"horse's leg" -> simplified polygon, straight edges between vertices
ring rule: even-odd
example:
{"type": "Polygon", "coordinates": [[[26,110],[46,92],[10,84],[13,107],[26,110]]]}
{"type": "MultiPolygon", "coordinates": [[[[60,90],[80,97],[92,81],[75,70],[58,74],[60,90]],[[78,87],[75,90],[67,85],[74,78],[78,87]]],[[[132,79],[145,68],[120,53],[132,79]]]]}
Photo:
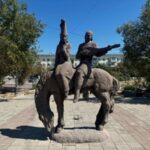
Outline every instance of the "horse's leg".
{"type": "Polygon", "coordinates": [[[114,111],[114,107],[115,101],[113,95],[111,95],[110,98],[110,111],[108,112],[112,113],[114,111]]]}
{"type": "Polygon", "coordinates": [[[54,97],[57,107],[58,117],[58,124],[57,124],[55,132],[59,133],[63,128],[65,124],[64,123],[64,101],[63,97],[59,94],[55,94],[54,97]]]}
{"type": "Polygon", "coordinates": [[[101,93],[98,95],[98,99],[99,97],[101,101],[101,106],[99,111],[97,115],[95,124],[96,126],[96,130],[103,130],[104,125],[108,122],[108,116],[110,109],[110,96],[108,92],[103,92],[105,93],[101,93]]]}
{"type": "Polygon", "coordinates": [[[62,84],[62,89],[64,97],[65,100],[68,96],[69,92],[69,79],[66,79],[68,78],[63,75],[61,75],[62,81],[61,80],[62,84]]]}

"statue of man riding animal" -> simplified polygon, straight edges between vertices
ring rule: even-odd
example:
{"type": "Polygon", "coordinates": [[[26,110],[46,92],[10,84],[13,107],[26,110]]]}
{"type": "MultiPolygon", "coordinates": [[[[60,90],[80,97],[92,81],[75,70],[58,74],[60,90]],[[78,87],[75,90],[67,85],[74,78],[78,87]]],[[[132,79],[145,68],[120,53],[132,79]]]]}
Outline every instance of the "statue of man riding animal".
{"type": "Polygon", "coordinates": [[[35,102],[37,111],[39,115],[39,118],[43,123],[48,132],[52,132],[54,125],[54,115],[49,105],[50,96],[53,95],[57,106],[58,116],[58,122],[54,132],[59,132],[63,129],[64,125],[64,100],[67,98],[68,94],[75,94],[74,102],[78,101],[79,95],[84,89],[88,90],[96,96],[101,102],[101,106],[97,115],[95,123],[96,130],[103,130],[104,125],[108,122],[108,117],[109,113],[113,112],[114,106],[114,96],[119,89],[119,85],[118,80],[111,75],[103,69],[93,68],[91,66],[93,55],[98,57],[103,55],[107,53],[111,49],[121,46],[117,44],[116,45],[108,46],[104,48],[97,48],[96,44],[92,40],[92,32],[87,32],[85,35],[85,43],[80,45],[76,56],[80,61],[79,65],[75,70],[72,66],[70,59],[70,49],[71,47],[67,39],[67,35],[66,24],[64,20],[61,20],[61,32],[60,41],[57,47],[56,53],[55,70],[45,73],[38,82],[35,94],[35,102]]]}
{"type": "Polygon", "coordinates": [[[106,54],[109,51],[114,48],[120,47],[120,44],[116,44],[111,46],[108,46],[104,48],[97,48],[97,44],[94,42],[93,41],[93,35],[92,31],[87,31],[85,35],[85,42],[79,45],[78,51],[75,58],[80,60],[80,63],[76,69],[75,78],[75,91],[74,102],[77,102],[79,98],[80,94],[80,92],[81,88],[85,88],[86,91],[86,85],[85,85],[91,74],[92,70],[92,60],[93,56],[95,56],[99,57],[106,54]]]}

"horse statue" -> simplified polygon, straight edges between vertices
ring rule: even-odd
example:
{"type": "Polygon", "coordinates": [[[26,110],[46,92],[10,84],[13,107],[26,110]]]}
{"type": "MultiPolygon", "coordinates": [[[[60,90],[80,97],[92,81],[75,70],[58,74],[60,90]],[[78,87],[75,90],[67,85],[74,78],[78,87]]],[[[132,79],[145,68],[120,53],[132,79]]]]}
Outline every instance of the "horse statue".
{"type": "MultiPolygon", "coordinates": [[[[35,93],[35,102],[37,111],[40,119],[43,123],[46,129],[52,134],[54,127],[54,115],[51,109],[49,103],[50,97],[52,94],[56,103],[58,114],[58,123],[54,131],[59,132],[63,129],[64,125],[64,100],[67,98],[68,94],[74,94],[77,88],[79,88],[75,81],[77,81],[75,77],[80,77],[78,81],[82,84],[80,90],[82,93],[86,89],[95,95],[101,102],[101,106],[97,115],[95,123],[96,130],[102,130],[104,126],[108,121],[108,117],[109,113],[113,112],[114,106],[114,96],[119,88],[117,80],[107,72],[101,69],[95,69],[97,68],[90,69],[90,73],[88,77],[85,74],[84,67],[87,68],[87,65],[83,65],[82,64],[83,68],[78,67],[77,70],[73,68],[71,62],[69,61],[70,49],[70,45],[67,38],[68,37],[66,28],[66,24],[64,20],[61,20],[60,29],[61,27],[60,41],[57,47],[56,53],[55,66],[54,71],[47,72],[41,77],[37,85],[35,93]],[[86,78],[86,83],[83,87],[82,81],[86,78]]],[[[114,48],[120,47],[120,44],[117,44],[103,48],[99,48],[88,46],[80,50],[80,55],[90,58],[91,62],[94,55],[98,57],[106,53],[110,50],[114,48]]],[[[88,40],[90,38],[92,39],[89,34],[88,40]]]]}
{"type": "MultiPolygon", "coordinates": [[[[42,75],[37,85],[35,93],[35,102],[37,111],[40,119],[44,125],[48,132],[53,133],[54,125],[54,114],[51,109],[49,104],[50,96],[53,95],[57,107],[58,117],[58,121],[57,125],[55,129],[56,132],[60,132],[63,129],[64,125],[64,102],[65,98],[64,95],[60,89],[58,82],[53,70],[42,75]]],[[[108,122],[108,117],[109,113],[112,113],[114,109],[114,96],[118,90],[119,88],[119,84],[117,79],[104,70],[103,69],[93,68],[90,76],[88,80],[87,79],[86,87],[83,87],[87,89],[97,97],[101,102],[101,106],[98,112],[95,123],[96,130],[103,130],[104,125],[108,122]]],[[[74,85],[75,75],[74,77],[75,72],[75,69],[73,68],[71,63],[66,62],[59,68],[63,68],[63,76],[66,80],[67,78],[68,84],[70,89],[69,94],[73,94],[75,89],[74,85]]],[[[62,76],[59,77],[60,81],[63,80],[62,76]]],[[[81,89],[81,93],[82,91],[84,89],[81,89]]]]}

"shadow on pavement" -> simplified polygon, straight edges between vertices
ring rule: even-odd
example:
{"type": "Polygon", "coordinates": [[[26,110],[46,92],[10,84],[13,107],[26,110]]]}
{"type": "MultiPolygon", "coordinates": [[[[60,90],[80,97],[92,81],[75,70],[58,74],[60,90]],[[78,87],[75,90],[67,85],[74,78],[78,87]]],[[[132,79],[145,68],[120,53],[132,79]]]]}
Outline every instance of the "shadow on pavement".
{"type": "MultiPolygon", "coordinates": [[[[95,97],[91,97],[87,99],[81,98],[79,99],[77,103],[83,101],[88,103],[92,102],[90,103],[100,103],[100,100],[95,97]]],[[[73,99],[69,98],[66,100],[73,101],[73,99]]]]}
{"type": "Polygon", "coordinates": [[[81,127],[68,127],[63,129],[68,130],[83,129],[88,129],[95,130],[95,127],[92,127],[85,126],[81,127]]]}
{"type": "MultiPolygon", "coordinates": [[[[124,103],[133,104],[137,104],[150,105],[150,98],[146,97],[128,97],[119,96],[115,97],[115,103],[124,103]]],[[[89,100],[82,99],[79,99],[79,103],[81,101],[84,101],[88,103],[100,103],[100,100],[94,97],[91,98],[87,99],[89,100]]]]}
{"type": "Polygon", "coordinates": [[[115,97],[115,102],[118,103],[124,103],[135,104],[139,104],[150,105],[150,98],[142,97],[131,97],[133,98],[129,97],[127,98],[121,97],[117,97],[116,99],[115,97]]]}
{"type": "Polygon", "coordinates": [[[8,102],[8,99],[1,99],[0,97],[0,102],[8,102]]]}
{"type": "Polygon", "coordinates": [[[40,140],[47,140],[48,138],[48,134],[46,130],[46,129],[38,127],[28,126],[20,126],[15,129],[0,129],[0,133],[5,136],[7,136],[11,138],[25,139],[40,140]]]}

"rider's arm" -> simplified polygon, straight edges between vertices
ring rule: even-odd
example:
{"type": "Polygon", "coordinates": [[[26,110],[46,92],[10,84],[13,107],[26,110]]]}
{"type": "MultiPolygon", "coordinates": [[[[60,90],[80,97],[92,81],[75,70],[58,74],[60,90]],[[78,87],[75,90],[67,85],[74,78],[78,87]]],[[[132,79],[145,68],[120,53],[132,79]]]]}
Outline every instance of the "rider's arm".
{"type": "Polygon", "coordinates": [[[108,51],[109,50],[108,47],[103,47],[105,48],[97,48],[95,51],[95,55],[98,57],[105,55],[108,51]]]}
{"type": "Polygon", "coordinates": [[[116,44],[112,45],[108,45],[107,47],[101,48],[93,48],[93,50],[91,49],[93,52],[95,56],[99,57],[106,54],[107,52],[115,48],[121,47],[120,46],[120,44],[116,44]]]}
{"type": "Polygon", "coordinates": [[[81,46],[80,44],[76,55],[76,59],[79,59],[80,61],[81,55],[81,49],[82,51],[81,46]]]}
{"type": "Polygon", "coordinates": [[[96,52],[95,50],[95,54],[98,58],[99,57],[106,54],[106,53],[117,46],[118,48],[118,45],[117,44],[112,46],[108,45],[107,47],[101,48],[97,48],[96,52]]]}

